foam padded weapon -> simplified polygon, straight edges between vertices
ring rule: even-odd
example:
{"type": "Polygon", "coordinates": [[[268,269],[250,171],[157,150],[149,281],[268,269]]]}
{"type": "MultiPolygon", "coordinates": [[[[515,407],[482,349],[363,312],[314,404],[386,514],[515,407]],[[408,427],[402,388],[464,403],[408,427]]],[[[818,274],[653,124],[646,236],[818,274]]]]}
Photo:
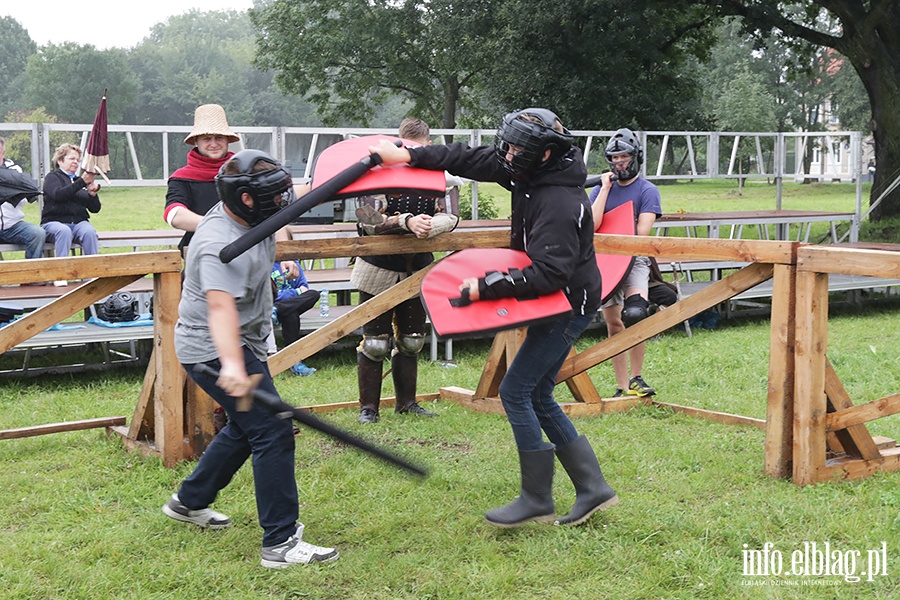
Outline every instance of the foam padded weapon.
{"type": "MultiPolygon", "coordinates": [[[[252,393],[252,400],[274,413],[279,418],[289,418],[338,440],[353,446],[387,462],[421,477],[427,476],[427,471],[396,454],[390,452],[348,432],[332,425],[322,420],[310,413],[286,403],[277,396],[255,388],[252,393]]],[[[219,372],[202,363],[194,365],[194,372],[208,376],[218,378],[219,372]]],[[[251,402],[244,399],[238,401],[238,410],[249,410],[251,402]]]]}

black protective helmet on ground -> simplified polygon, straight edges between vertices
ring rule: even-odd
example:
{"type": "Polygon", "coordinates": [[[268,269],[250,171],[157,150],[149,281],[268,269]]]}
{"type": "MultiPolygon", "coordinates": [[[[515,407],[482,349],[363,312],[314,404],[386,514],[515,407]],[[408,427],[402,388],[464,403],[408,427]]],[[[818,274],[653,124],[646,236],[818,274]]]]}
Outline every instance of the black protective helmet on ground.
{"type": "Polygon", "coordinates": [[[109,297],[100,307],[98,311],[98,316],[102,319],[108,322],[128,322],[133,321],[139,318],[138,301],[130,292],[117,292],[109,297]]]}
{"type": "Polygon", "coordinates": [[[541,108],[528,108],[505,115],[495,137],[495,151],[503,167],[514,177],[539,170],[543,165],[553,164],[571,148],[574,139],[570,132],[563,127],[559,119],[552,111],[541,108]],[[521,151],[510,153],[510,146],[514,146],[521,151]],[[548,149],[550,154],[546,162],[542,159],[548,149]]]}
{"type": "Polygon", "coordinates": [[[289,172],[267,153],[257,150],[241,150],[221,167],[215,179],[216,187],[219,197],[232,212],[252,226],[257,225],[292,201],[292,180],[289,172]],[[242,202],[242,193],[247,193],[255,200],[252,208],[242,202]]]}
{"type": "Polygon", "coordinates": [[[618,179],[626,181],[632,179],[638,175],[644,158],[642,147],[638,138],[634,132],[627,128],[623,128],[616,131],[610,139],[605,150],[605,156],[613,172],[617,174],[618,179]],[[613,156],[627,153],[631,154],[631,159],[623,169],[619,170],[618,166],[613,163],[613,156]]]}

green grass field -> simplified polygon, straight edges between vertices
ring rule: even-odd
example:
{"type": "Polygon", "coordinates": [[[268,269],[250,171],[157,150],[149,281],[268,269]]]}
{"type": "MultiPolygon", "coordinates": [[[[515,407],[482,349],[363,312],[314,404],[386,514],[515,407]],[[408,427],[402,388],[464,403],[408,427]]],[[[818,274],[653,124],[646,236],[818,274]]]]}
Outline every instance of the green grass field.
{"type": "MultiPolygon", "coordinates": [[[[579,599],[896,598],[900,592],[900,472],[852,482],[831,482],[802,488],[763,474],[764,432],[754,428],[715,424],[650,406],[601,417],[576,419],[576,426],[591,439],[607,478],[622,502],[574,529],[534,524],[511,530],[498,530],[483,522],[483,512],[511,500],[518,490],[516,454],[509,427],[502,416],[476,413],[449,402],[436,402],[437,420],[398,417],[386,410],[380,424],[362,428],[353,409],[323,415],[330,421],[428,466],[431,475],[421,482],[307,429],[297,439],[297,476],[307,540],[337,547],[342,556],[336,563],[271,572],[258,566],[261,531],[257,524],[251,466],[246,464],[214,505],[232,518],[236,526],[220,532],[202,531],[167,519],[159,509],[194,465],[188,462],[167,470],[156,459],[142,457],[96,430],[0,441],[0,598],[63,600],[108,598],[152,600],[243,599],[579,599]],[[814,566],[801,557],[811,543],[835,552],[828,575],[790,575],[795,552],[801,552],[799,567],[814,566]],[[746,574],[747,552],[763,550],[768,543],[772,560],[782,557],[782,574],[746,574]],[[875,574],[867,559],[883,556],[887,561],[875,574]]],[[[649,342],[644,374],[661,401],[765,419],[770,330],[767,318],[745,317],[720,321],[717,329],[670,330],[649,342]]],[[[0,430],[120,414],[131,419],[143,382],[142,369],[0,380],[0,430]]],[[[828,356],[855,404],[895,394],[900,387],[900,357],[895,340],[900,327],[900,299],[830,310],[828,356]]],[[[356,399],[355,351],[347,345],[324,350],[305,361],[319,370],[307,379],[280,374],[275,381],[284,399],[299,406],[356,399]]],[[[109,190],[95,224],[102,229],[162,229],[163,190],[109,190]]],[[[489,341],[456,341],[453,367],[420,359],[419,393],[436,392],[447,385],[475,389],[483,368],[489,341]]],[[[664,210],[735,210],[724,188],[663,187],[664,210]]],[[[558,512],[567,512],[575,496],[567,477],[558,468],[554,488],[558,512]]],[[[829,197],[797,198],[812,210],[848,210],[846,193],[833,199],[829,197]]],[[[587,371],[600,393],[611,393],[615,379],[606,362],[587,371]]],[[[871,434],[900,438],[900,415],[869,423],[871,434]]],[[[590,330],[577,344],[582,350],[604,339],[603,330],[590,330]]],[[[557,387],[559,401],[573,400],[566,386],[557,387]]],[[[388,376],[382,395],[394,395],[388,376]]]]}
{"type": "MultiPolygon", "coordinates": [[[[684,598],[895,598],[898,592],[897,562],[900,543],[898,473],[802,488],[763,475],[763,432],[753,428],[714,424],[650,407],[575,422],[589,438],[622,502],[574,529],[535,524],[499,531],[482,521],[483,511],[509,501],[517,491],[517,463],[509,427],[502,416],[475,413],[443,401],[430,406],[441,414],[434,420],[401,418],[386,410],[382,423],[364,428],[355,423],[356,410],[343,410],[323,417],[427,466],[431,475],[421,482],[306,429],[297,440],[297,475],[307,539],[336,546],[343,556],[335,563],[271,573],[259,567],[260,530],[257,526],[250,465],[244,467],[214,505],[236,522],[229,531],[206,532],[166,519],[159,507],[191,470],[192,462],[167,470],[155,459],[138,456],[97,430],[0,441],[0,597],[12,599],[280,599],[284,598],[353,599],[684,598]],[[887,547],[888,572],[853,584],[841,576],[745,576],[743,551],[771,544],[788,560],[806,541],[862,554],[854,574],[864,570],[867,551],[887,547]]],[[[674,329],[650,342],[644,373],[662,401],[765,418],[769,328],[765,319],[731,319],[714,330],[696,330],[692,338],[674,329]]],[[[1,382],[0,429],[113,415],[132,415],[143,375],[135,369],[100,374],[47,377],[39,380],[1,382]]],[[[835,311],[830,324],[829,356],[852,397],[858,404],[895,392],[900,386],[900,357],[886,331],[900,331],[897,302],[868,310],[835,311]]],[[[319,370],[310,378],[279,375],[275,381],[285,399],[299,405],[352,400],[356,395],[354,351],[345,348],[323,351],[307,360],[319,370]]],[[[430,392],[449,385],[475,389],[488,347],[486,340],[454,343],[455,368],[421,360],[419,392],[430,392]]],[[[558,511],[567,511],[575,495],[560,468],[554,486],[558,511]]],[[[588,371],[600,391],[613,387],[612,369],[606,363],[588,371]]],[[[872,434],[898,437],[900,422],[897,416],[871,423],[872,434]]],[[[594,329],[577,344],[583,349],[603,338],[594,329]]],[[[566,387],[558,387],[559,400],[572,400],[566,387]]],[[[382,393],[393,395],[389,379],[382,393]]]]}

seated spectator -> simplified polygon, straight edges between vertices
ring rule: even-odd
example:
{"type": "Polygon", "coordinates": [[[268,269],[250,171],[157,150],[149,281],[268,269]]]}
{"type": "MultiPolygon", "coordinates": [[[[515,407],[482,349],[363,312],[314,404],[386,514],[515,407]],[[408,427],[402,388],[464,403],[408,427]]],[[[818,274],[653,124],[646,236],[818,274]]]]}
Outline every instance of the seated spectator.
{"type": "MultiPolygon", "coordinates": [[[[25,221],[22,209],[26,202],[35,200],[23,198],[17,201],[5,202],[0,203],[0,242],[12,244],[19,244],[25,246],[25,258],[28,259],[41,257],[46,236],[46,232],[39,226],[25,221]]],[[[22,173],[22,168],[10,159],[5,157],[5,139],[0,136],[0,169],[9,169],[18,173],[22,173]]]]}
{"type": "MultiPolygon", "coordinates": [[[[273,310],[273,316],[281,325],[283,338],[285,345],[289,345],[300,339],[300,315],[314,306],[319,299],[320,291],[310,290],[302,268],[299,261],[286,262],[274,263],[271,273],[275,300],[273,310]]],[[[297,375],[304,376],[312,375],[317,369],[306,366],[302,361],[291,367],[290,371],[297,375]]]]}
{"type": "Polygon", "coordinates": [[[69,255],[73,240],[81,244],[83,255],[98,254],[98,233],[89,221],[89,213],[97,213],[102,209],[99,195],[100,185],[94,182],[95,174],[85,172],[80,177],[76,175],[80,162],[82,153],[78,146],[69,143],[59,146],[52,157],[58,168],[46,175],[43,185],[44,204],[42,214],[41,225],[49,238],[54,242],[56,257],[64,257],[69,255]]]}

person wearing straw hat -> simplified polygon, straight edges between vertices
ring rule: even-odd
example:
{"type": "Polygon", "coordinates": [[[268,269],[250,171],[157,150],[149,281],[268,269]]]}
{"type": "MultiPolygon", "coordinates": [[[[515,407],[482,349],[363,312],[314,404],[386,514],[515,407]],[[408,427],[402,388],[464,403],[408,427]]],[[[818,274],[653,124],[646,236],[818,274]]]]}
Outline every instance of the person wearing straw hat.
{"type": "Polygon", "coordinates": [[[224,108],[217,104],[204,104],[195,109],[193,129],[183,141],[192,147],[187,156],[187,165],[176,170],[169,178],[163,219],[171,226],[186,232],[179,244],[179,249],[183,252],[203,216],[219,201],[214,180],[220,169],[233,155],[228,144],[238,142],[240,138],[232,130],[228,124],[224,108]]]}

